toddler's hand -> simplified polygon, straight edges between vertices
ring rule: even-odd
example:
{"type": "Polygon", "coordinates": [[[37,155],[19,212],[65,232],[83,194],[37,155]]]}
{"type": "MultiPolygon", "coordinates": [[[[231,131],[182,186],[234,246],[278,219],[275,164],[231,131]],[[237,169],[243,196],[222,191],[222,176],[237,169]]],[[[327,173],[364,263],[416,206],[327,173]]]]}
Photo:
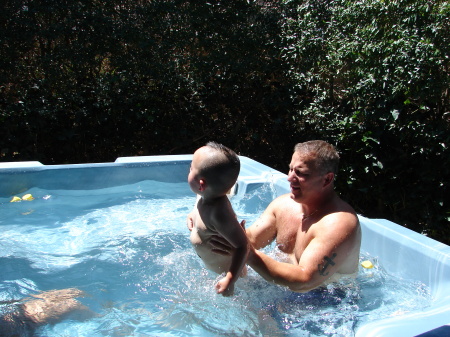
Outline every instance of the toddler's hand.
{"type": "Polygon", "coordinates": [[[188,213],[187,220],[187,226],[189,230],[189,231],[193,231],[192,230],[194,226],[193,221],[193,217],[191,212],[189,215],[188,213]]]}
{"type": "Polygon", "coordinates": [[[224,277],[217,283],[215,287],[217,292],[217,293],[221,294],[226,297],[231,296],[234,294],[234,284],[230,284],[230,280],[228,278],[224,277]]]}

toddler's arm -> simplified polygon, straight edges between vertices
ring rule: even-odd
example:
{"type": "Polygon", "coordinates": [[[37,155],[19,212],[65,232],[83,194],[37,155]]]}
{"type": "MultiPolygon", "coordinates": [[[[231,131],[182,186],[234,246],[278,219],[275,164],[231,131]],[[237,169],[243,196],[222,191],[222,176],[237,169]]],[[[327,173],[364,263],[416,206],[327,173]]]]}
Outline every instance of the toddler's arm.
{"type": "Polygon", "coordinates": [[[231,265],[224,278],[223,278],[217,283],[216,288],[217,292],[225,296],[229,296],[233,294],[234,284],[241,274],[246,262],[249,251],[248,246],[248,241],[244,230],[239,223],[230,205],[229,207],[224,207],[219,209],[214,212],[214,225],[220,236],[227,240],[233,249],[231,265]]]}

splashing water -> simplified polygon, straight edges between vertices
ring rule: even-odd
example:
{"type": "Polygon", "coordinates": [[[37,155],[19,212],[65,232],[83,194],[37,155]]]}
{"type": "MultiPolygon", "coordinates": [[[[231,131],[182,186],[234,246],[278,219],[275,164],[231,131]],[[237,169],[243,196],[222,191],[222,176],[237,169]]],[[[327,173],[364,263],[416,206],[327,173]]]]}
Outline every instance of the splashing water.
{"type": "MultiPolygon", "coordinates": [[[[357,327],[367,322],[422,309],[428,305],[431,299],[425,286],[417,282],[400,279],[387,274],[376,259],[363,253],[361,259],[371,259],[375,267],[369,270],[361,268],[357,279],[344,279],[340,282],[305,294],[298,294],[268,283],[250,269],[248,277],[237,281],[235,297],[227,298],[215,294],[214,285],[220,276],[206,270],[190,245],[186,217],[196,201],[186,184],[148,182],[99,190],[79,191],[56,191],[33,189],[26,192],[34,195],[35,201],[8,204],[8,200],[0,200],[3,211],[0,217],[0,301],[6,303],[44,290],[76,287],[91,295],[79,300],[97,314],[93,317],[82,321],[66,319],[56,324],[49,324],[39,328],[36,333],[43,336],[213,336],[352,336],[357,327]]],[[[259,216],[274,196],[269,183],[240,199],[232,198],[233,206],[240,219],[245,219],[249,225],[259,216]]],[[[272,246],[265,249],[270,256],[277,256],[276,248],[272,246]]],[[[2,306],[3,313],[9,308],[2,306]]]]}

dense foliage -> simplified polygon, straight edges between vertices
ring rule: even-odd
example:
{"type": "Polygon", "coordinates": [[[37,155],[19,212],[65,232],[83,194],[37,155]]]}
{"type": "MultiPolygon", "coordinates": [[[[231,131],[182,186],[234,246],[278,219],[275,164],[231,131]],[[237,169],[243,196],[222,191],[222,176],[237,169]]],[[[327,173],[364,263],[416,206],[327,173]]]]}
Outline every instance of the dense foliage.
{"type": "Polygon", "coordinates": [[[292,20],[287,26],[285,37],[289,42],[286,55],[297,78],[297,83],[312,94],[302,99],[308,103],[296,113],[300,125],[309,124],[308,135],[328,139],[342,151],[343,165],[338,188],[363,214],[373,217],[385,217],[448,243],[450,239],[448,185],[450,181],[449,123],[450,119],[449,90],[450,22],[450,3],[401,0],[391,1],[366,0],[352,2],[344,1],[325,2],[317,1],[289,2],[292,20]]]}
{"type": "Polygon", "coordinates": [[[365,216],[387,218],[446,243],[450,243],[450,208],[446,188],[450,181],[449,112],[450,3],[446,1],[395,0],[325,1],[266,1],[98,0],[6,0],[0,18],[0,161],[37,160],[46,164],[111,161],[119,156],[190,153],[210,139],[221,142],[246,155],[282,171],[286,170],[294,143],[311,139],[325,139],[336,145],[342,156],[341,170],[337,182],[338,191],[365,216]]]}

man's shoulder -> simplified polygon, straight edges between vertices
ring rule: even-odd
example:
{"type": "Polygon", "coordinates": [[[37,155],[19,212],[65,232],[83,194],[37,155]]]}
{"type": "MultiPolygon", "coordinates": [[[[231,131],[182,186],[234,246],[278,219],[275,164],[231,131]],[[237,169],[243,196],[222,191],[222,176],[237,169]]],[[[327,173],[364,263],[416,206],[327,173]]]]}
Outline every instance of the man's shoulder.
{"type": "Polygon", "coordinates": [[[290,193],[287,193],[280,196],[279,196],[272,201],[271,204],[276,204],[297,203],[291,198],[290,193]]]}
{"type": "Polygon", "coordinates": [[[352,231],[359,227],[359,220],[357,215],[351,207],[343,209],[339,209],[333,212],[327,213],[329,214],[324,215],[318,223],[322,227],[329,227],[333,231],[339,230],[348,231],[352,231]]]}
{"type": "Polygon", "coordinates": [[[272,209],[274,212],[277,211],[284,210],[288,208],[295,206],[293,205],[298,205],[298,203],[296,202],[291,198],[289,193],[279,196],[275,199],[269,204],[268,209],[272,209]]]}

